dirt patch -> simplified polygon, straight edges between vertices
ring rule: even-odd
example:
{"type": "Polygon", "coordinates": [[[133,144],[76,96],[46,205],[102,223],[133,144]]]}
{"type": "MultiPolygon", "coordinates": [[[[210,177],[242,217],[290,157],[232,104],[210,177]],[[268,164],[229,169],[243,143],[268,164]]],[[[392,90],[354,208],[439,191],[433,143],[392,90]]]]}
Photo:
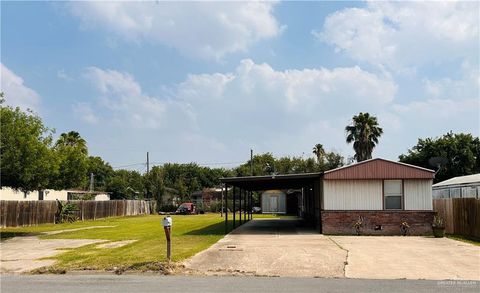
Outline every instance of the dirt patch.
{"type": "Polygon", "coordinates": [[[103,243],[96,246],[96,248],[104,248],[109,249],[121,247],[135,242],[138,240],[125,240],[123,241],[119,241],[103,243]]]}
{"type": "Polygon", "coordinates": [[[106,240],[84,239],[53,239],[43,240],[36,236],[27,236],[25,237],[15,237],[2,242],[1,251],[1,264],[0,273],[25,273],[39,268],[53,265],[56,260],[46,259],[40,259],[43,258],[52,257],[63,252],[58,249],[67,248],[76,248],[90,244],[103,242],[106,240]]]}
{"type": "Polygon", "coordinates": [[[63,233],[67,232],[71,232],[76,231],[93,229],[102,228],[108,228],[117,227],[115,226],[92,226],[88,227],[78,228],[73,229],[69,229],[52,231],[43,232],[43,234],[50,235],[54,235],[63,233]]]}

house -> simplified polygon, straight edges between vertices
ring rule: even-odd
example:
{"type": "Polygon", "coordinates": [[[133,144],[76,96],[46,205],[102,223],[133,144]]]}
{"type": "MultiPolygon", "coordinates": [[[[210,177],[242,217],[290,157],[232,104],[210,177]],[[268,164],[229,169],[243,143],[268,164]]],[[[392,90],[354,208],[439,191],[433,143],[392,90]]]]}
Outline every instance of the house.
{"type": "Polygon", "coordinates": [[[434,214],[432,196],[432,185],[435,171],[407,164],[377,158],[324,172],[320,189],[321,205],[321,218],[322,232],[326,234],[351,234],[353,224],[359,220],[362,222],[362,234],[399,234],[402,222],[409,224],[411,234],[421,235],[430,233],[434,214]]]}
{"type": "Polygon", "coordinates": [[[455,177],[435,184],[432,186],[433,190],[433,198],[475,198],[480,199],[480,173],[471,175],[455,177]]]}
{"type": "Polygon", "coordinates": [[[21,201],[49,200],[59,200],[63,201],[72,200],[77,200],[88,199],[92,200],[101,201],[110,200],[110,196],[107,192],[99,191],[68,190],[58,190],[48,189],[37,191],[33,191],[25,193],[21,191],[13,189],[9,187],[2,187],[0,191],[0,200],[21,201]]]}
{"type": "Polygon", "coordinates": [[[199,206],[202,205],[209,205],[213,202],[216,201],[218,202],[222,200],[222,188],[204,188],[201,190],[196,191],[191,194],[192,203],[193,202],[199,206]]]}
{"type": "MultiPolygon", "coordinates": [[[[241,196],[250,203],[252,191],[280,190],[301,190],[298,202],[299,215],[314,227],[321,233],[328,234],[356,234],[355,223],[360,223],[361,234],[378,235],[398,235],[402,233],[402,223],[407,224],[409,235],[423,235],[432,233],[431,226],[434,215],[432,197],[432,185],[435,172],[422,167],[376,158],[320,173],[239,177],[221,178],[226,188],[233,188],[232,196],[228,200],[238,200],[241,196]]],[[[289,201],[287,192],[287,210],[289,201]]]]}

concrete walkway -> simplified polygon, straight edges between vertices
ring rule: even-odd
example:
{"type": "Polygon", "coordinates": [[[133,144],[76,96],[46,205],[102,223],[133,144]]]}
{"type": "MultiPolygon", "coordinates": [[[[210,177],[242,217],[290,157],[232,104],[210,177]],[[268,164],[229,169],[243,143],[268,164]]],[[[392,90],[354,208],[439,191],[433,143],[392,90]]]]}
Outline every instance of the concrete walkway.
{"type": "Polygon", "coordinates": [[[340,277],[344,277],[344,263],[348,252],[341,249],[327,237],[310,230],[302,228],[300,220],[258,219],[243,225],[205,251],[201,252],[185,262],[186,267],[209,275],[217,275],[237,273],[241,274],[269,276],[340,277]]]}

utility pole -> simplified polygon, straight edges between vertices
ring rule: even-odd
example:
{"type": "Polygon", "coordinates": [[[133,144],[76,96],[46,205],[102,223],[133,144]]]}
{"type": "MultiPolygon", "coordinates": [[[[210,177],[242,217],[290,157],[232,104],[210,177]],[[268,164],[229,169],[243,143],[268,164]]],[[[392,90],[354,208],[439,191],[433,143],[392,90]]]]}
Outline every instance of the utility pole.
{"type": "MultiPolygon", "coordinates": [[[[146,174],[148,177],[149,173],[149,153],[147,150],[147,155],[146,168],[147,166],[146,174]]],[[[146,193],[147,199],[150,199],[150,192],[148,184],[147,183],[146,193]]]]}
{"type": "Polygon", "coordinates": [[[252,177],[253,175],[253,149],[251,149],[250,152],[250,171],[252,177]]]}
{"type": "Polygon", "coordinates": [[[94,175],[92,172],[90,175],[90,183],[89,190],[91,193],[94,189],[94,175]]]}
{"type": "Polygon", "coordinates": [[[147,159],[146,163],[147,169],[147,176],[149,172],[149,152],[147,152],[147,159]]]}

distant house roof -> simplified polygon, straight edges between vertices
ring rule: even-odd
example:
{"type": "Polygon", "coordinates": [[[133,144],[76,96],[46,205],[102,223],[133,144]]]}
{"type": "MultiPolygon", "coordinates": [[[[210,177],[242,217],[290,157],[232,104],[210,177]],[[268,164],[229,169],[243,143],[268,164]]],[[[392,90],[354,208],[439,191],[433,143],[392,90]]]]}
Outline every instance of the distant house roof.
{"type": "Polygon", "coordinates": [[[432,186],[433,187],[443,187],[457,185],[475,184],[476,183],[480,184],[480,173],[476,174],[470,175],[456,177],[437,183],[432,186]]]}
{"type": "Polygon", "coordinates": [[[92,191],[78,190],[70,189],[65,191],[69,193],[82,194],[109,194],[113,192],[99,191],[92,191]]]}
{"type": "Polygon", "coordinates": [[[388,160],[379,158],[375,158],[354,164],[334,169],[324,172],[324,179],[328,180],[331,179],[434,179],[435,171],[413,165],[388,160]]]}

